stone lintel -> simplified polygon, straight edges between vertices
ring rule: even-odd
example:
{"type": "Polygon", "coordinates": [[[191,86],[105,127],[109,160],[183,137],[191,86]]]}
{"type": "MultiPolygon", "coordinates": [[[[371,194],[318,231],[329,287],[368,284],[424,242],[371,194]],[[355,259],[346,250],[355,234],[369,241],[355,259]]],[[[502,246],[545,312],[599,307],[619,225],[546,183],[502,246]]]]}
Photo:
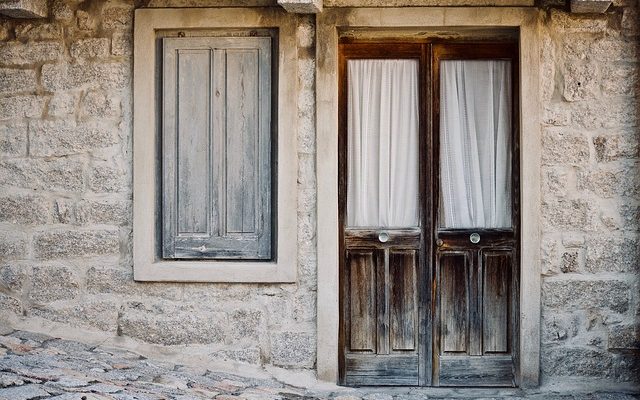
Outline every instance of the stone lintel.
{"type": "Polygon", "coordinates": [[[47,17],[48,11],[47,0],[0,0],[0,13],[14,18],[43,18],[47,17]]]}
{"type": "Polygon", "coordinates": [[[287,11],[291,13],[308,14],[321,13],[323,6],[323,0],[278,0],[278,4],[284,8],[287,11]]]}
{"type": "Polygon", "coordinates": [[[571,0],[570,7],[572,13],[604,13],[609,7],[613,2],[609,0],[571,0]]]}

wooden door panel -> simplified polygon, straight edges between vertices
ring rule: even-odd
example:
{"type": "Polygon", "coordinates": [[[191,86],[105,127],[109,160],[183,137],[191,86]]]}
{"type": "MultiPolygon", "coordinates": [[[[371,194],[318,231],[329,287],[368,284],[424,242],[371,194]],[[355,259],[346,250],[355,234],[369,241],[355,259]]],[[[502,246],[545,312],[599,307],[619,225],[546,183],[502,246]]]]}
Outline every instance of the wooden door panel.
{"type": "Polygon", "coordinates": [[[468,272],[468,254],[461,252],[444,252],[439,257],[439,270],[441,292],[440,301],[441,323],[441,341],[443,353],[454,353],[467,352],[469,312],[469,295],[467,282],[468,272]]]}
{"type": "Polygon", "coordinates": [[[389,260],[390,292],[390,312],[391,324],[390,328],[391,350],[398,351],[415,350],[417,337],[417,283],[416,279],[417,265],[417,255],[415,250],[406,250],[402,251],[390,251],[389,260]]]}
{"type": "Polygon", "coordinates": [[[355,386],[414,386],[419,384],[419,358],[413,355],[405,356],[401,355],[375,356],[351,354],[346,354],[346,371],[345,384],[355,386]]]}
{"type": "Polygon", "coordinates": [[[505,353],[509,351],[509,318],[510,314],[512,255],[511,251],[491,251],[482,253],[483,275],[483,353],[505,353]]]}
{"type": "Polygon", "coordinates": [[[496,386],[500,387],[509,386],[515,386],[514,375],[513,361],[511,356],[453,356],[440,356],[440,368],[439,385],[444,386],[496,386]]]}
{"type": "Polygon", "coordinates": [[[349,288],[348,300],[349,306],[349,351],[364,351],[375,352],[377,348],[376,343],[377,338],[376,291],[376,272],[378,268],[379,251],[354,250],[347,253],[347,269],[349,288]]]}

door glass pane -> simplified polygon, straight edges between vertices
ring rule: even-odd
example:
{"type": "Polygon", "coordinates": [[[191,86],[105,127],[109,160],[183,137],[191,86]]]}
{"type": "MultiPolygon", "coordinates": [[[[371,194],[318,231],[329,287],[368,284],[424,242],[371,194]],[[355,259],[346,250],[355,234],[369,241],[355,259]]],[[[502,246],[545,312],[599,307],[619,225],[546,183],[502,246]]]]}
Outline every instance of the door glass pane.
{"type": "Polygon", "coordinates": [[[371,227],[398,228],[418,226],[418,136],[419,124],[418,73],[419,67],[418,60],[395,59],[391,60],[364,59],[348,61],[348,100],[347,209],[347,227],[371,227]]]}
{"type": "Polygon", "coordinates": [[[503,60],[447,60],[440,63],[440,225],[445,228],[511,228],[511,151],[512,103],[511,62],[503,60]]]}

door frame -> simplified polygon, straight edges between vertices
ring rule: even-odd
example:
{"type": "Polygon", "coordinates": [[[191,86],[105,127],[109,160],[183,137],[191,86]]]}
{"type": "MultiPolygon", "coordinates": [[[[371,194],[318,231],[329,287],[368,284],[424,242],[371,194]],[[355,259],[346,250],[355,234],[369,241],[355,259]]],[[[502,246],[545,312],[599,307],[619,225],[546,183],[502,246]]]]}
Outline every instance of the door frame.
{"type": "Polygon", "coordinates": [[[520,242],[519,357],[518,380],[522,388],[539,386],[540,348],[540,160],[541,150],[539,112],[540,108],[539,29],[542,13],[534,8],[408,7],[404,8],[327,8],[316,17],[316,90],[317,118],[316,129],[317,145],[316,164],[318,193],[317,244],[318,263],[317,320],[317,370],[319,379],[336,383],[338,378],[339,286],[339,256],[338,179],[338,44],[340,36],[347,30],[350,35],[359,30],[368,32],[385,30],[389,34],[395,31],[398,35],[419,34],[430,29],[458,31],[470,28],[486,32],[507,28],[517,29],[520,52],[519,74],[521,95],[519,100],[520,110],[519,131],[521,148],[527,148],[520,155],[521,237],[520,242]]]}

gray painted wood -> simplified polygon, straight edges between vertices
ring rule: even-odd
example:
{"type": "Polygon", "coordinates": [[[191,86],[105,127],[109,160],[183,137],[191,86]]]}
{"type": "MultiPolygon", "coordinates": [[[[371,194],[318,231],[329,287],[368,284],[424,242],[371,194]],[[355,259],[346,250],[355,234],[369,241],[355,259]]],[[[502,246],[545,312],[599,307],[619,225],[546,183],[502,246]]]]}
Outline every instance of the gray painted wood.
{"type": "Polygon", "coordinates": [[[184,37],[186,38],[163,38],[163,113],[162,117],[163,153],[163,258],[260,259],[272,259],[271,174],[271,39],[267,37],[184,37]]]}

